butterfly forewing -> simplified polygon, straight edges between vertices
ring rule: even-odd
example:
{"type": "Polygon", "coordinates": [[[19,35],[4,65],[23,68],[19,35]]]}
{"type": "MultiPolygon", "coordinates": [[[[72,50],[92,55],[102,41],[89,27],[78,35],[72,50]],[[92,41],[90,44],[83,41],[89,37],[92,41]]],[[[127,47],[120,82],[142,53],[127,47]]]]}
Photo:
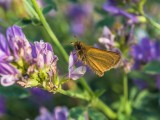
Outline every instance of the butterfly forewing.
{"type": "Polygon", "coordinates": [[[109,51],[102,50],[91,47],[86,51],[86,60],[87,64],[91,67],[92,70],[96,72],[97,75],[102,76],[103,76],[104,72],[112,68],[118,63],[120,59],[120,55],[117,53],[109,51]]]}

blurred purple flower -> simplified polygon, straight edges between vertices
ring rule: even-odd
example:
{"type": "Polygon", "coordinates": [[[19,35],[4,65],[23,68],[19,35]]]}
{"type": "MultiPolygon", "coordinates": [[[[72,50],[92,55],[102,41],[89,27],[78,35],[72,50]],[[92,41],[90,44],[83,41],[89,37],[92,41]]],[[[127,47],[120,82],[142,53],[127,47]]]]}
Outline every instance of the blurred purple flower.
{"type": "Polygon", "coordinates": [[[55,107],[54,112],[53,110],[53,114],[48,111],[45,107],[41,107],[40,110],[40,115],[35,118],[35,120],[67,120],[68,114],[68,109],[65,107],[55,107]]]}
{"type": "MultiPolygon", "coordinates": [[[[111,32],[107,26],[104,26],[102,35],[98,40],[101,45],[101,46],[105,46],[103,47],[108,50],[112,50],[115,45],[114,40],[115,37],[111,32]]],[[[98,46],[97,45],[97,47],[98,47],[98,46]]]]}
{"type": "Polygon", "coordinates": [[[134,79],[133,81],[136,86],[141,90],[142,90],[148,87],[148,83],[141,79],[142,80],[138,79],[134,79]]]}
{"type": "Polygon", "coordinates": [[[4,8],[5,10],[9,9],[11,4],[12,0],[0,0],[0,6],[4,8]]]}
{"type": "MultiPolygon", "coordinates": [[[[138,70],[142,68],[140,67],[154,60],[160,60],[160,56],[159,52],[160,48],[160,42],[158,41],[154,41],[148,38],[149,37],[144,37],[146,38],[141,39],[140,43],[132,46],[131,51],[130,53],[134,60],[134,62],[133,69],[138,70]]],[[[143,89],[149,86],[148,85],[144,80],[134,80],[134,83],[141,89],[143,89]]],[[[157,84],[156,82],[157,87],[158,89],[160,85],[159,82],[159,75],[157,78],[157,84]]]]}
{"type": "Polygon", "coordinates": [[[160,43],[149,39],[150,38],[145,37],[147,38],[143,38],[140,42],[139,44],[133,45],[131,49],[131,53],[130,53],[132,57],[133,57],[135,61],[135,66],[136,64],[135,68],[138,68],[139,65],[144,64],[153,60],[160,60],[160,56],[159,52],[160,48],[160,43]]]}
{"type": "Polygon", "coordinates": [[[137,15],[129,13],[122,9],[118,7],[115,3],[116,2],[107,2],[103,5],[103,9],[108,12],[114,15],[121,15],[129,19],[128,23],[131,24],[139,22],[137,15]]]}
{"type": "Polygon", "coordinates": [[[71,22],[71,32],[75,35],[82,35],[84,32],[86,27],[85,23],[86,25],[86,21],[89,17],[90,16],[93,9],[92,4],[88,2],[82,5],[74,4],[75,5],[70,5],[67,11],[68,11],[67,15],[71,22]]]}
{"type": "Polygon", "coordinates": [[[68,109],[65,107],[55,107],[54,112],[54,119],[57,120],[67,120],[68,114],[68,109]]]}
{"type": "Polygon", "coordinates": [[[54,120],[53,117],[53,116],[45,107],[41,107],[40,110],[40,115],[35,118],[35,120],[54,120]]]}
{"type": "Polygon", "coordinates": [[[2,96],[0,96],[0,119],[6,112],[6,102],[4,97],[2,96]]]}
{"type": "Polygon", "coordinates": [[[111,32],[107,26],[104,26],[102,35],[98,40],[99,42],[94,45],[96,47],[101,49],[113,51],[121,54],[120,50],[117,48],[115,48],[115,43],[114,39],[115,37],[111,32]]]}
{"type": "Polygon", "coordinates": [[[74,67],[75,63],[74,58],[75,52],[71,52],[69,58],[69,65],[68,72],[69,70],[68,78],[73,80],[77,80],[78,79],[84,75],[86,71],[86,66],[82,66],[75,68],[74,67]]]}
{"type": "Polygon", "coordinates": [[[31,59],[31,47],[28,40],[26,38],[23,32],[22,33],[22,29],[18,26],[14,25],[14,26],[8,28],[6,34],[7,32],[7,36],[8,42],[13,53],[16,60],[18,60],[21,56],[24,60],[25,58],[25,61],[30,61],[31,59]]]}
{"type": "Polygon", "coordinates": [[[32,97],[31,96],[31,100],[35,102],[35,104],[42,105],[44,105],[44,103],[52,102],[53,98],[52,100],[53,94],[45,90],[44,90],[40,88],[34,87],[29,89],[31,93],[32,97]]]}

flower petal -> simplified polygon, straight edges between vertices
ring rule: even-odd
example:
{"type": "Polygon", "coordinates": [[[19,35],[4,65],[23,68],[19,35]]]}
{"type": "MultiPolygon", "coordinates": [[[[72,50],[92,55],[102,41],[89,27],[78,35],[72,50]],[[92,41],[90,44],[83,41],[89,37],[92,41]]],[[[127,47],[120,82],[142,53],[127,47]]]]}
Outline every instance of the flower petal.
{"type": "Polygon", "coordinates": [[[54,116],[55,120],[67,120],[68,114],[68,109],[65,107],[55,107],[54,112],[54,116]]]}
{"type": "Polygon", "coordinates": [[[74,68],[74,58],[73,57],[75,53],[73,52],[71,52],[69,58],[69,68],[68,69],[70,74],[71,70],[72,72],[74,68]]]}
{"type": "Polygon", "coordinates": [[[53,116],[52,115],[45,107],[41,107],[40,110],[40,115],[35,118],[35,120],[53,120],[53,116]]]}
{"type": "Polygon", "coordinates": [[[18,73],[18,70],[8,63],[6,62],[0,62],[0,75],[8,75],[9,74],[14,75],[18,73]]]}
{"type": "Polygon", "coordinates": [[[69,73],[69,78],[73,80],[76,80],[83,76],[86,72],[86,70],[87,70],[85,66],[81,66],[77,68],[69,73]]]}
{"type": "Polygon", "coordinates": [[[1,85],[4,86],[10,86],[14,84],[17,79],[15,76],[11,75],[3,75],[0,80],[1,80],[1,85]]]}
{"type": "Polygon", "coordinates": [[[15,58],[18,59],[21,57],[23,57],[26,61],[30,61],[31,57],[31,47],[29,42],[26,38],[23,32],[22,33],[22,29],[18,26],[14,25],[14,26],[8,28],[6,34],[7,32],[7,39],[11,49],[13,52],[15,58]]]}
{"type": "Polygon", "coordinates": [[[5,55],[10,55],[9,47],[7,41],[4,36],[0,33],[0,50],[1,50],[7,54],[5,55]]]}

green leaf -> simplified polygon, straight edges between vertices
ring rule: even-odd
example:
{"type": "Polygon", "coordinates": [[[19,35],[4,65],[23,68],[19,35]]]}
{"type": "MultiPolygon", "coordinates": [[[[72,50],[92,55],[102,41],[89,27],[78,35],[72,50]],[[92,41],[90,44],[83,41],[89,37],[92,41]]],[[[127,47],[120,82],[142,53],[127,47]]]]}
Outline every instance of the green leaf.
{"type": "Polygon", "coordinates": [[[143,72],[139,71],[131,71],[128,75],[130,78],[135,79],[145,80],[149,80],[149,81],[153,79],[152,77],[143,72]]]}
{"type": "Polygon", "coordinates": [[[27,25],[32,24],[32,20],[30,19],[24,18],[24,19],[17,21],[15,24],[22,27],[26,27],[27,25]]]}
{"type": "Polygon", "coordinates": [[[153,92],[146,90],[142,90],[144,91],[141,91],[135,100],[133,106],[134,104],[134,108],[132,114],[132,115],[136,117],[134,118],[138,118],[135,120],[143,120],[141,119],[148,120],[159,120],[160,116],[159,111],[160,111],[159,102],[159,91],[151,91],[153,92]]]}
{"type": "Polygon", "coordinates": [[[139,91],[138,91],[137,87],[132,87],[130,91],[130,93],[129,97],[131,101],[135,101],[134,100],[136,97],[139,91]]]}
{"type": "Polygon", "coordinates": [[[154,75],[159,74],[160,74],[160,61],[153,61],[144,66],[143,71],[146,73],[154,75]]]}
{"type": "Polygon", "coordinates": [[[42,10],[43,14],[45,14],[49,13],[52,9],[53,8],[52,5],[49,5],[42,10]]]}
{"type": "Polygon", "coordinates": [[[89,118],[92,120],[108,120],[105,115],[98,111],[90,108],[88,111],[89,118]]]}
{"type": "Polygon", "coordinates": [[[27,12],[31,17],[36,19],[39,20],[39,17],[37,13],[32,6],[31,2],[28,0],[23,0],[23,3],[25,8],[27,12]]]}
{"type": "Polygon", "coordinates": [[[103,94],[105,94],[103,93],[107,90],[103,89],[99,89],[101,90],[97,90],[95,93],[95,96],[98,97],[99,97],[103,94]]]}
{"type": "Polygon", "coordinates": [[[53,8],[51,9],[57,10],[57,6],[55,2],[56,1],[50,0],[44,0],[45,2],[48,6],[46,7],[51,6],[53,8]]]}
{"type": "Polygon", "coordinates": [[[0,86],[0,95],[2,95],[8,97],[12,97],[21,98],[22,99],[30,96],[30,93],[25,89],[21,87],[16,85],[11,85],[13,86],[6,87],[0,86]]]}
{"type": "Polygon", "coordinates": [[[76,108],[72,108],[69,113],[69,118],[79,120],[85,120],[85,114],[84,114],[86,110],[85,108],[81,107],[74,107],[76,108]]]}

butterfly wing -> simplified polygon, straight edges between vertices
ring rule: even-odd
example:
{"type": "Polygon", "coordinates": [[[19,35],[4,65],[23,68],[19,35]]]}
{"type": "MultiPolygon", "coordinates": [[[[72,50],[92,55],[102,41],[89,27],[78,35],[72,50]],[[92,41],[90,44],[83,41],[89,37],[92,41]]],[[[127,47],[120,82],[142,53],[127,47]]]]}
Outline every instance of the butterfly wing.
{"type": "Polygon", "coordinates": [[[86,55],[86,61],[87,65],[89,65],[92,70],[96,72],[95,73],[99,76],[103,76],[104,72],[112,68],[117,65],[117,64],[120,60],[121,56],[118,53],[110,51],[102,50],[95,48],[91,47],[87,50],[86,55]]]}

